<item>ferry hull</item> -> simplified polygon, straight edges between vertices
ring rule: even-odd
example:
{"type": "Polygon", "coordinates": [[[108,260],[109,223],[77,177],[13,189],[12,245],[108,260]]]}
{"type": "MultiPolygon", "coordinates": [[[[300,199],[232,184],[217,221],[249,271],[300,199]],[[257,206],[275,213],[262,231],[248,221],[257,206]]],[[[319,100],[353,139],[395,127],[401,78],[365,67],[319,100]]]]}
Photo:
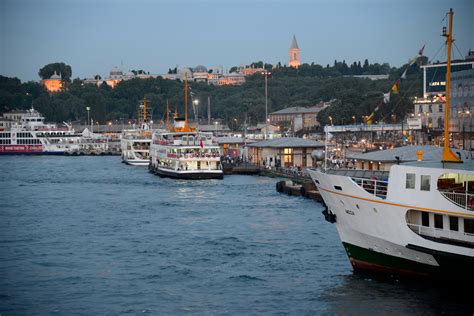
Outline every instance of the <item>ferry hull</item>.
{"type": "MultiPolygon", "coordinates": [[[[468,280],[474,280],[474,276],[472,269],[474,262],[471,257],[463,256],[453,257],[451,254],[443,253],[432,254],[440,266],[433,266],[378,252],[345,242],[343,244],[352,266],[355,271],[361,271],[400,277],[406,279],[427,279],[451,281],[468,280]]],[[[408,244],[407,248],[412,248],[408,244]]],[[[419,247],[414,247],[419,251],[419,247]]],[[[425,251],[430,252],[427,248],[425,251]]]]}
{"type": "Polygon", "coordinates": [[[137,166],[145,166],[145,167],[149,165],[149,160],[124,160],[122,161],[128,165],[137,166]]]}
{"type": "Polygon", "coordinates": [[[205,171],[195,172],[175,172],[170,170],[166,170],[158,168],[157,168],[153,170],[152,170],[155,174],[162,177],[166,177],[178,179],[200,180],[211,179],[223,179],[223,172],[209,172],[205,171]]]}
{"type": "Polygon", "coordinates": [[[463,247],[432,241],[416,234],[408,226],[406,220],[406,213],[413,207],[395,203],[368,195],[348,177],[326,174],[310,171],[310,175],[315,182],[327,206],[325,212],[331,215],[350,261],[355,271],[364,271],[407,279],[428,279],[449,281],[460,280],[474,280],[474,260],[472,247],[467,246],[463,247]]]}
{"type": "Polygon", "coordinates": [[[66,153],[63,151],[46,151],[42,145],[0,145],[0,155],[63,155],[66,153]]]}

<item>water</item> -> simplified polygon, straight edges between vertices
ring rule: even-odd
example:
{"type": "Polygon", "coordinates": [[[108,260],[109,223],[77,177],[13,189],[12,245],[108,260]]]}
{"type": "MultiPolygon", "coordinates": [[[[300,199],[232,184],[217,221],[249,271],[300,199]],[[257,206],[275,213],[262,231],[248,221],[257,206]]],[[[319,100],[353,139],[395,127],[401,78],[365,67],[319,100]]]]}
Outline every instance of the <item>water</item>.
{"type": "Polygon", "coordinates": [[[377,280],[353,273],[334,226],[324,221],[319,204],[310,200],[282,195],[275,192],[276,179],[254,176],[226,176],[224,180],[200,181],[180,181],[158,178],[144,169],[121,164],[118,157],[39,157],[0,157],[0,315],[47,314],[70,315],[76,314],[103,315],[133,314],[352,314],[446,314],[471,313],[472,300],[445,288],[422,284],[405,284],[395,281],[377,280]]]}

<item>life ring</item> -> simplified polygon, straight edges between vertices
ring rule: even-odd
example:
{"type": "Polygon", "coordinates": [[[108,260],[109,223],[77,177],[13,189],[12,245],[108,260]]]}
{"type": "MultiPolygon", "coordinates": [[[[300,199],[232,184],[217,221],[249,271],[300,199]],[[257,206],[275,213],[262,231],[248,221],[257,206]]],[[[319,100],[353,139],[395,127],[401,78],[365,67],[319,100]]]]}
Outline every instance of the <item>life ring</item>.
{"type": "Polygon", "coordinates": [[[467,203],[467,207],[470,209],[473,209],[474,203],[474,196],[472,196],[468,199],[467,203]]]}

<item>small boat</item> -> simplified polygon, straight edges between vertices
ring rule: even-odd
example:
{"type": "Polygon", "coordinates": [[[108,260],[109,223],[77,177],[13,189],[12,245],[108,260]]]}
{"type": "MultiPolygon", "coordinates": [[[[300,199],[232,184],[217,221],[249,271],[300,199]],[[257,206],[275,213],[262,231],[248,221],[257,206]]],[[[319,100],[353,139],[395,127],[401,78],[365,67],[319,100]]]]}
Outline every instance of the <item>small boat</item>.
{"type": "Polygon", "coordinates": [[[327,221],[335,224],[340,237],[354,270],[362,270],[402,277],[450,280],[474,280],[474,164],[472,160],[461,160],[449,146],[450,77],[453,10],[449,11],[449,33],[447,33],[448,58],[446,80],[445,137],[441,161],[423,161],[420,151],[418,161],[393,165],[389,171],[337,170],[308,170],[324,201],[326,208],[323,212],[327,221]]]}
{"type": "Polygon", "coordinates": [[[149,156],[152,133],[151,126],[151,119],[147,105],[147,101],[145,97],[143,101],[139,106],[139,127],[135,129],[123,129],[121,136],[121,152],[122,162],[130,165],[141,166],[149,166],[149,156]]]}
{"type": "Polygon", "coordinates": [[[201,132],[196,130],[188,125],[187,104],[187,94],[188,89],[186,77],[185,82],[185,119],[174,118],[174,126],[170,128],[169,117],[169,106],[167,105],[166,123],[167,127],[167,131],[154,131],[152,138],[152,142],[150,148],[150,171],[160,176],[182,179],[223,179],[223,172],[220,157],[218,143],[214,142],[212,133],[201,132]]]}

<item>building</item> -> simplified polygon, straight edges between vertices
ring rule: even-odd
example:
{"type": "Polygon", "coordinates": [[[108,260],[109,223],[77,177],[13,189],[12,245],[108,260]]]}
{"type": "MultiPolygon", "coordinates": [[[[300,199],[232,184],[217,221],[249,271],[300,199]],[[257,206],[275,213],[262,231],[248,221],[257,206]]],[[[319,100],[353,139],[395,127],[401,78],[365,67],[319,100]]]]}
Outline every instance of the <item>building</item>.
{"type": "Polygon", "coordinates": [[[257,142],[248,145],[250,157],[252,162],[260,166],[283,167],[298,167],[302,168],[315,166],[316,164],[311,155],[314,149],[324,148],[325,144],[317,141],[293,137],[285,137],[283,138],[279,138],[257,142]]]}
{"type": "Polygon", "coordinates": [[[48,79],[43,79],[42,82],[43,86],[45,87],[47,91],[53,93],[62,91],[63,87],[64,87],[64,83],[60,74],[59,76],[55,71],[53,75],[48,79]]]}
{"type": "Polygon", "coordinates": [[[308,128],[312,127],[319,126],[319,122],[317,120],[317,116],[319,112],[330,105],[330,103],[321,103],[317,105],[309,108],[303,107],[289,107],[269,114],[270,123],[274,125],[290,128],[293,133],[304,128],[308,128]]]}
{"type": "Polygon", "coordinates": [[[414,118],[420,118],[422,126],[428,129],[439,130],[444,130],[445,102],[445,98],[442,96],[431,96],[427,98],[416,98],[413,100],[414,108],[414,118]]]}
{"type": "MultiPolygon", "coordinates": [[[[446,86],[446,62],[442,63],[420,66],[423,70],[423,97],[426,98],[431,95],[445,94],[446,86]]],[[[453,77],[456,72],[465,70],[474,69],[474,61],[472,56],[474,56],[474,52],[470,52],[465,60],[458,60],[452,61],[451,66],[451,76],[453,77]]]]}
{"type": "Polygon", "coordinates": [[[228,74],[222,74],[217,78],[216,83],[216,84],[220,86],[225,85],[240,85],[245,83],[246,79],[245,80],[245,75],[238,73],[230,73],[228,74]]]}
{"type": "Polygon", "coordinates": [[[289,49],[289,66],[291,67],[298,68],[300,65],[301,64],[300,59],[300,50],[297,43],[295,35],[294,35],[292,39],[291,45],[289,49]]]}
{"type": "Polygon", "coordinates": [[[251,143],[256,142],[255,141],[247,139],[241,137],[229,136],[224,136],[222,137],[217,137],[216,140],[219,144],[221,155],[225,156],[229,156],[233,158],[242,157],[246,159],[248,156],[248,150],[247,145],[251,143]]]}
{"type": "Polygon", "coordinates": [[[472,150],[474,143],[474,126],[473,122],[474,100],[474,69],[467,70],[461,71],[452,74],[451,79],[451,96],[450,127],[450,131],[458,133],[459,147],[468,150],[472,150]]]}

